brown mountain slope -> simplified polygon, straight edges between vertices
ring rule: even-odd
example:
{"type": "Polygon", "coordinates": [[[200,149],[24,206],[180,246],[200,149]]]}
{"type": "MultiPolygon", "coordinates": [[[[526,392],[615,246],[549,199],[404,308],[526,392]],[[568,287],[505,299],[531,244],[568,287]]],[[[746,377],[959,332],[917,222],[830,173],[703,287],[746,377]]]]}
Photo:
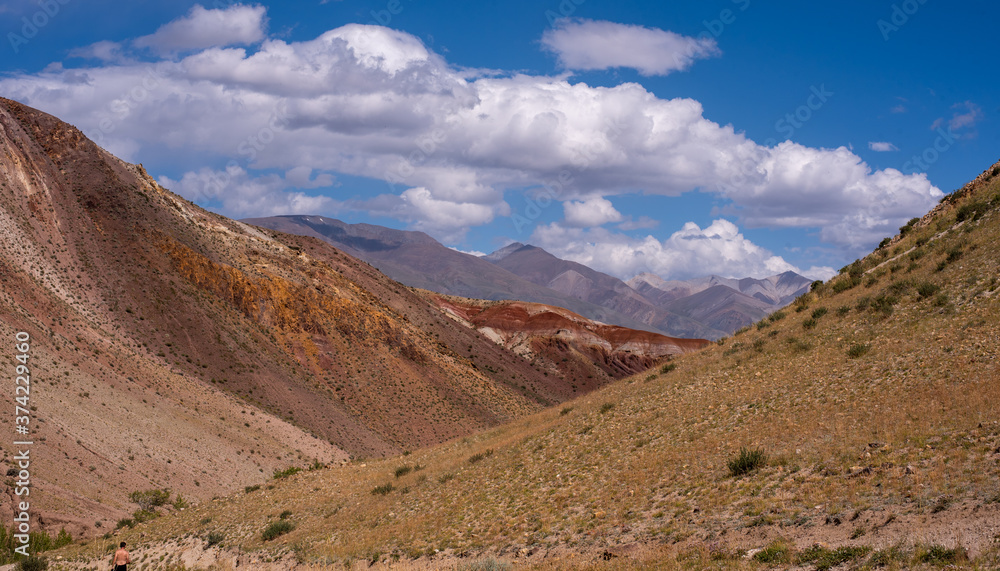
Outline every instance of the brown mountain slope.
{"type": "Polygon", "coordinates": [[[318,238],[349,254],[368,262],[393,279],[410,286],[450,295],[489,300],[512,299],[564,307],[591,319],[637,329],[649,329],[653,326],[613,310],[529,281],[481,258],[447,248],[423,232],[397,230],[370,224],[350,224],[321,216],[288,215],[242,220],[247,223],[287,233],[318,238]]]}
{"type": "MultiPolygon", "coordinates": [[[[126,540],[141,539],[147,556],[203,554],[209,561],[258,560],[260,569],[319,568],[368,560],[405,569],[500,568],[493,557],[525,569],[1000,569],[1000,256],[1000,162],[891,241],[804,296],[777,317],[695,353],[677,357],[675,370],[633,376],[560,406],[484,432],[398,457],[309,473],[278,483],[269,494],[239,492],[125,534],[126,540]],[[267,542],[261,533],[287,510],[293,531],[267,542]],[[204,548],[209,533],[224,536],[223,547],[204,548]]],[[[97,542],[63,553],[82,558],[67,568],[84,569],[107,544],[97,542]]]]}
{"type": "Polygon", "coordinates": [[[123,497],[136,488],[161,484],[200,498],[265,477],[276,468],[294,464],[391,453],[441,441],[508,420],[552,403],[551,396],[537,391],[551,383],[529,363],[468,328],[458,327],[422,298],[369,267],[319,241],[265,231],[211,214],[159,187],[140,166],[126,164],[94,145],[72,126],[10,100],[0,99],[0,225],[4,238],[0,252],[0,326],[9,340],[17,330],[31,334],[38,421],[32,428],[49,449],[37,472],[39,504],[53,514],[73,513],[80,527],[131,508],[123,497]]]}
{"type": "Polygon", "coordinates": [[[703,348],[708,344],[708,340],[671,338],[663,335],[595,322],[565,309],[542,304],[513,301],[489,301],[465,299],[428,292],[424,294],[450,316],[467,326],[472,327],[501,345],[538,363],[554,380],[552,389],[563,400],[592,390],[620,378],[646,370],[671,357],[703,348]]]}

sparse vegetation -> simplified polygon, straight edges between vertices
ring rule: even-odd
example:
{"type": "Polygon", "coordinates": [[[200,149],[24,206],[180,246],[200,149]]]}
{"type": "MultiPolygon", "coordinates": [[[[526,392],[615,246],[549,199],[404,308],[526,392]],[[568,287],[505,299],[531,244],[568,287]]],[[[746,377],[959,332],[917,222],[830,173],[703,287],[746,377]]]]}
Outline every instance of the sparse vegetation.
{"type": "Polygon", "coordinates": [[[847,353],[848,357],[853,358],[851,359],[859,358],[865,355],[869,352],[871,348],[870,344],[862,343],[854,343],[848,348],[847,353]]]}
{"type": "Polygon", "coordinates": [[[387,495],[393,491],[396,487],[391,483],[387,483],[376,487],[371,490],[371,495],[387,495]]]}
{"type": "Polygon", "coordinates": [[[727,465],[729,473],[732,477],[739,477],[750,473],[766,465],[767,461],[767,456],[761,448],[750,449],[742,446],[739,453],[728,461],[727,465]]]}
{"type": "Polygon", "coordinates": [[[282,535],[289,533],[295,528],[294,524],[286,520],[280,520],[269,524],[262,533],[262,540],[266,542],[271,541],[282,535]]]}

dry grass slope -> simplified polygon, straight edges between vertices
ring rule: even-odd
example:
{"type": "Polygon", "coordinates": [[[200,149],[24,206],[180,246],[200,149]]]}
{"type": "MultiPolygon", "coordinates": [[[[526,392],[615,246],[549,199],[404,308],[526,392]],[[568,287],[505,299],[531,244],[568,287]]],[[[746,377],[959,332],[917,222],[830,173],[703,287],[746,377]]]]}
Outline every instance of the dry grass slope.
{"type": "MultiPolygon", "coordinates": [[[[676,367],[633,376],[571,402],[478,434],[393,458],[298,474],[249,493],[239,492],[122,534],[153,559],[166,542],[199,551],[210,533],[225,537],[212,559],[220,570],[240,556],[265,568],[322,568],[364,561],[408,568],[457,568],[489,557],[538,569],[755,568],[774,566],[825,569],[845,563],[870,568],[996,568],[1000,563],[1000,305],[1000,259],[994,246],[1000,241],[1000,163],[883,246],[777,315],[697,353],[675,359],[676,367]],[[762,450],[768,458],[764,465],[735,477],[727,466],[743,447],[762,450]],[[295,529],[267,543],[260,534],[286,510],[295,529]]],[[[64,568],[81,568],[108,544],[97,542],[66,550],[64,568]]]]}

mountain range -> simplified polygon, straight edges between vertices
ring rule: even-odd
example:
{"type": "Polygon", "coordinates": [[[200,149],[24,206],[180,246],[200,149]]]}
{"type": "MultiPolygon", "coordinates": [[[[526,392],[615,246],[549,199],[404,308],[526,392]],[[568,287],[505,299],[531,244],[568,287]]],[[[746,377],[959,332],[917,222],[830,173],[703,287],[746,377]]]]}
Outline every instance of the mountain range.
{"type": "MultiPolygon", "coordinates": [[[[32,434],[47,449],[33,465],[33,508],[48,528],[89,536],[131,511],[128,495],[144,488],[167,487],[190,498],[204,499],[236,487],[264,481],[272,472],[294,466],[384,456],[464,436],[542,409],[707,343],[605,326],[553,306],[532,305],[530,321],[488,319],[470,314],[471,300],[442,301],[397,283],[365,263],[321,241],[259,228],[208,212],[159,186],[142,167],[119,160],[58,119],[10,100],[0,99],[0,312],[0,327],[6,339],[30,338],[32,434]],[[509,349],[497,335],[519,339],[519,353],[509,349]]],[[[6,415],[0,425],[14,434],[14,415],[6,415]]],[[[4,502],[0,514],[12,518],[12,503],[4,502]]],[[[15,452],[4,446],[3,459],[10,463],[15,452]]]]}
{"type": "Polygon", "coordinates": [[[349,224],[325,217],[300,215],[245,219],[246,223],[289,233],[319,238],[373,265],[390,277],[407,285],[446,294],[493,300],[510,299],[557,305],[598,321],[633,328],[644,329],[676,337],[718,339],[759,320],[808,290],[812,281],[791,271],[764,279],[731,279],[714,276],[687,281],[668,281],[651,274],[641,274],[626,282],[578,263],[561,259],[538,247],[515,242],[483,257],[463,253],[446,247],[422,232],[396,230],[369,224],[349,224]]]}

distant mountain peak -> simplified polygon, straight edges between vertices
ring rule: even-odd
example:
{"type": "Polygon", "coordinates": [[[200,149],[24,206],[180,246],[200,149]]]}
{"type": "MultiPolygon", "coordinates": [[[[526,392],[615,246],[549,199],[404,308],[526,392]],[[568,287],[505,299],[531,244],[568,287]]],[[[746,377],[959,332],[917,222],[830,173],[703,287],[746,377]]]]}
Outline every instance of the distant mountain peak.
{"type": "Polygon", "coordinates": [[[485,260],[495,263],[503,259],[509,255],[519,250],[528,246],[519,242],[514,242],[482,257],[485,260]]]}

